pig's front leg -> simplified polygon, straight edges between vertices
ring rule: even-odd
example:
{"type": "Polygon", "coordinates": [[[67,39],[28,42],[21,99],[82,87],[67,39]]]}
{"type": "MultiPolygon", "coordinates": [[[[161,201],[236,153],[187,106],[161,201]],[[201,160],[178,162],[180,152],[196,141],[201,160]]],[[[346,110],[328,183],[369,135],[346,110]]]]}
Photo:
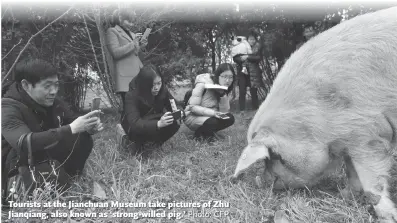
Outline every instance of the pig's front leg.
{"type": "Polygon", "coordinates": [[[366,194],[373,205],[376,213],[381,222],[397,222],[397,208],[390,198],[389,191],[389,186],[390,172],[395,162],[391,154],[389,153],[390,149],[386,148],[391,145],[386,141],[382,139],[374,139],[369,141],[359,148],[350,149],[349,153],[365,194],[366,194]]]}

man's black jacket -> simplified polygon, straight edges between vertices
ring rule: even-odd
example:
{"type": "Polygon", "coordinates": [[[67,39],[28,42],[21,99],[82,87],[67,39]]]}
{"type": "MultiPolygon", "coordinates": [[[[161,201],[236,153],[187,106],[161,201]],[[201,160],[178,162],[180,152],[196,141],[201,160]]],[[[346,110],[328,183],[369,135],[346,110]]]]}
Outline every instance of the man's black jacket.
{"type": "MultiPolygon", "coordinates": [[[[46,150],[50,149],[57,145],[61,139],[71,138],[72,134],[69,124],[75,120],[78,116],[73,113],[64,102],[58,99],[55,99],[53,106],[47,108],[42,106],[37,103],[18,85],[13,83],[2,99],[2,122],[2,155],[12,148],[17,149],[17,143],[20,137],[26,133],[33,132],[31,140],[32,152],[37,156],[43,156],[46,154],[46,150]]],[[[17,151],[20,155],[20,165],[27,165],[27,152],[26,141],[23,141],[21,151],[17,151]]]]}

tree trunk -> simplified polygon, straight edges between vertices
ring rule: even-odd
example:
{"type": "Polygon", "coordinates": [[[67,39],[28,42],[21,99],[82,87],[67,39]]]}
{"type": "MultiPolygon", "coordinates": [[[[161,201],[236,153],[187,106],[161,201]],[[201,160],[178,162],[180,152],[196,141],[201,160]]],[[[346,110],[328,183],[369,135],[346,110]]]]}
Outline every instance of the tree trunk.
{"type": "Polygon", "coordinates": [[[213,38],[214,38],[212,31],[212,27],[210,30],[209,28],[208,34],[209,44],[211,51],[211,62],[212,72],[214,72],[216,68],[216,50],[215,43],[213,38]]]}
{"type": "Polygon", "coordinates": [[[108,97],[111,106],[120,109],[120,103],[118,99],[114,93],[113,83],[111,79],[113,75],[114,69],[113,70],[114,64],[113,60],[106,47],[105,35],[105,31],[103,26],[102,23],[100,15],[101,15],[99,5],[98,8],[99,13],[94,13],[95,20],[99,35],[100,39],[101,49],[104,67],[104,73],[99,75],[104,89],[108,97]],[[108,69],[108,65],[109,67],[111,69],[108,69]]]}

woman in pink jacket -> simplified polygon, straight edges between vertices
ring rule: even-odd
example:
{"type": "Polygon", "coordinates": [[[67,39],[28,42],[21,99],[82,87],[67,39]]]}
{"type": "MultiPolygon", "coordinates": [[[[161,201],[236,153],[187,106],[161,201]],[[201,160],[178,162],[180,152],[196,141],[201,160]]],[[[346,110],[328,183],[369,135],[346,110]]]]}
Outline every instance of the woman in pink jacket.
{"type": "Polygon", "coordinates": [[[147,40],[139,41],[139,36],[130,31],[133,27],[133,15],[131,12],[124,10],[116,10],[113,14],[113,21],[115,25],[107,30],[106,35],[107,47],[114,61],[114,67],[111,67],[114,75],[113,77],[115,84],[115,89],[116,93],[120,94],[124,104],[125,95],[129,88],[129,84],[134,77],[138,74],[143,65],[138,55],[141,49],[147,45],[147,40]]]}

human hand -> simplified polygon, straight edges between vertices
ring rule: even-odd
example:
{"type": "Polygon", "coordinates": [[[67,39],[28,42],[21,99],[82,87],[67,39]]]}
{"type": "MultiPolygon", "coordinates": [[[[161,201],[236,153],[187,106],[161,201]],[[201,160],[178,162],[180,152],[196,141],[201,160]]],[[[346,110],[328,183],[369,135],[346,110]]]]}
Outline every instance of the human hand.
{"type": "Polygon", "coordinates": [[[104,129],[103,126],[103,122],[102,124],[100,119],[98,119],[95,126],[94,125],[91,129],[87,130],[88,133],[92,135],[97,133],[103,130],[104,129]]]}
{"type": "Polygon", "coordinates": [[[136,38],[130,43],[134,46],[134,48],[139,50],[140,49],[139,40],[140,39],[136,38]]]}
{"type": "Polygon", "coordinates": [[[242,61],[246,61],[248,57],[248,55],[242,55],[241,58],[242,61]]]}
{"type": "Polygon", "coordinates": [[[192,110],[190,109],[194,106],[191,105],[187,105],[184,110],[185,112],[185,113],[192,110]]]}
{"type": "Polygon", "coordinates": [[[222,115],[225,115],[225,113],[219,112],[215,112],[214,118],[215,117],[221,119],[222,119],[222,115]]]}
{"type": "Polygon", "coordinates": [[[172,117],[171,112],[166,112],[160,119],[157,123],[158,128],[162,128],[172,124],[174,120],[173,115],[172,117]]]}
{"type": "Polygon", "coordinates": [[[190,110],[186,110],[184,111],[185,115],[184,117],[186,117],[192,112],[190,110]]]}
{"type": "Polygon", "coordinates": [[[85,115],[81,116],[76,119],[69,125],[73,134],[79,133],[82,132],[87,131],[93,128],[97,125],[99,119],[99,121],[100,121],[99,117],[94,116],[97,115],[101,113],[101,111],[99,110],[95,110],[90,112],[85,115]]]}
{"type": "Polygon", "coordinates": [[[148,44],[148,40],[147,39],[143,39],[141,40],[140,41],[140,46],[141,48],[145,48],[147,45],[148,44]]]}

